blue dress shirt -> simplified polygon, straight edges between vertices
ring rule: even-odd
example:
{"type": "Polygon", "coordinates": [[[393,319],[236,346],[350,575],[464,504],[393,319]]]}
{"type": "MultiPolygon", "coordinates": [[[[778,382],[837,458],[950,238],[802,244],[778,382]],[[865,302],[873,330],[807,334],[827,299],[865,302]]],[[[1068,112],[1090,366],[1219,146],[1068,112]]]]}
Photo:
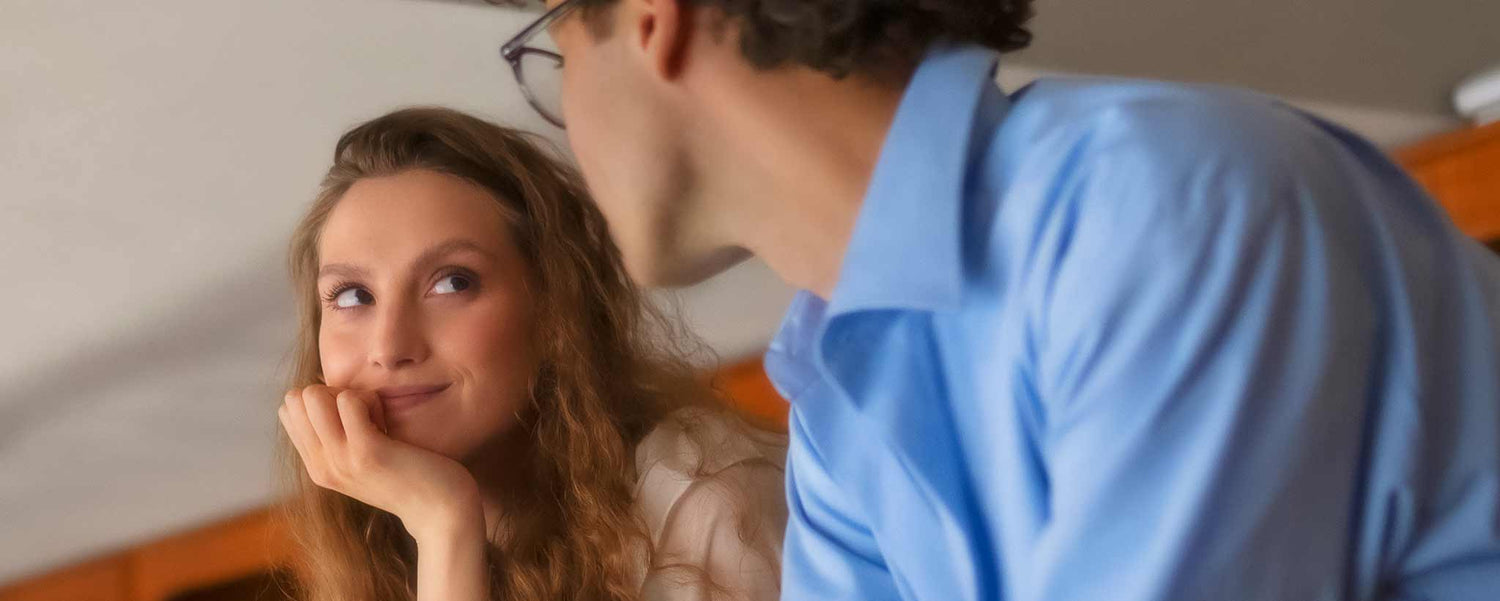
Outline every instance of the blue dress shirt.
{"type": "Polygon", "coordinates": [[[1500,261],[1456,231],[1440,209],[1377,149],[1345,131],[1262,96],[1225,88],[1107,80],[1042,80],[1008,97],[993,82],[996,54],[976,47],[943,46],[929,54],[907,89],[877,164],[831,299],[799,294],[767,356],[768,373],[792,405],[783,594],[785,599],[1092,601],[1500,600],[1500,261]]]}

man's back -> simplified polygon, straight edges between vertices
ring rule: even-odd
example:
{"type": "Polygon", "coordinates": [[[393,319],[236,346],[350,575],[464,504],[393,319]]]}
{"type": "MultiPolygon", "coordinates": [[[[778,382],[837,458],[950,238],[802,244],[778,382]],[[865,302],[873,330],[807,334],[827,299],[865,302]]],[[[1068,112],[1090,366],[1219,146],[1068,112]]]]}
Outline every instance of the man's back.
{"type": "Polygon", "coordinates": [[[786,596],[1014,599],[1489,599],[1500,589],[1500,262],[1457,234],[1431,201],[1377,151],[1350,135],[1262,97],[1237,91],[1140,82],[1043,80],[1006,100],[991,85],[984,51],[950,48],[924,62],[896,117],[831,300],[801,297],[768,359],[774,377],[794,405],[786,596]]]}

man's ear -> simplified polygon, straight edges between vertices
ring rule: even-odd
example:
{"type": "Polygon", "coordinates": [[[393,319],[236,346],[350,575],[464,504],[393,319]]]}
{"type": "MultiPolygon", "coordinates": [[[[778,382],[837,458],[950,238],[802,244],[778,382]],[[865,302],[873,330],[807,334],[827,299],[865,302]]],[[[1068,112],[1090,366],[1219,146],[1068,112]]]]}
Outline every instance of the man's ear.
{"type": "Polygon", "coordinates": [[[621,0],[627,13],[623,25],[627,28],[633,45],[642,53],[652,71],[665,80],[675,80],[681,72],[694,31],[694,10],[689,0],[621,0]]]}

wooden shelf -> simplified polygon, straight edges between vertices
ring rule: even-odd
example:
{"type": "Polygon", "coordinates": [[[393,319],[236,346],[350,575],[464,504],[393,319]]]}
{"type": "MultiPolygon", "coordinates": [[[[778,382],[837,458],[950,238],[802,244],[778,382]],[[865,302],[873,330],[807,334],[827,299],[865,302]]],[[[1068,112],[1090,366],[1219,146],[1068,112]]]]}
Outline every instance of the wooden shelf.
{"type": "Polygon", "coordinates": [[[1396,153],[1395,157],[1448,211],[1459,228],[1467,234],[1484,241],[1500,241],[1500,122],[1488,126],[1469,129],[1442,136],[1396,153]]]}
{"type": "Polygon", "coordinates": [[[0,587],[0,601],[132,601],[129,595],[130,562],[128,556],[120,555],[92,561],[7,587],[0,587]]]}
{"type": "Polygon", "coordinates": [[[269,510],[260,510],[234,519],[143,546],[132,552],[131,601],[164,601],[181,592],[267,572],[290,565],[294,551],[292,540],[274,513],[269,510]]]}
{"type": "Polygon", "coordinates": [[[785,433],[788,426],[789,405],[777,392],[765,373],[760,358],[722,368],[715,376],[714,384],[749,421],[757,426],[770,430],[785,433]]]}
{"type": "Polygon", "coordinates": [[[0,588],[0,601],[165,601],[182,592],[272,571],[290,565],[294,550],[291,540],[271,510],[259,510],[200,529],[170,537],[107,557],[0,588]]]}

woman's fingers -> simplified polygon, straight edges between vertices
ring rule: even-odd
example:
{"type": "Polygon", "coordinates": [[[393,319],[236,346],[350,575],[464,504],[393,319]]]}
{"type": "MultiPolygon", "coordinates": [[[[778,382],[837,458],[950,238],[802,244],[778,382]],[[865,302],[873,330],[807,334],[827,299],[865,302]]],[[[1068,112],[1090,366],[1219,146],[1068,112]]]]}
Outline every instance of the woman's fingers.
{"type": "Polygon", "coordinates": [[[300,456],[313,484],[345,495],[398,516],[410,530],[430,531],[442,524],[451,524],[456,514],[479,515],[477,485],[463,464],[440,454],[391,439],[383,431],[383,408],[377,396],[367,391],[345,391],[318,385],[290,392],[279,416],[300,456]]]}
{"type": "Polygon", "coordinates": [[[381,433],[389,435],[389,429],[384,410],[384,404],[375,393],[364,393],[364,397],[369,408],[370,419],[381,433]]]}
{"type": "Polygon", "coordinates": [[[338,413],[347,438],[351,445],[368,445],[374,437],[382,435],[373,419],[369,396],[352,390],[346,390],[339,393],[336,400],[338,413]]]}
{"type": "Polygon", "coordinates": [[[278,412],[278,416],[294,446],[305,459],[309,453],[315,453],[321,451],[321,446],[309,423],[300,392],[295,390],[290,392],[285,396],[283,404],[278,412]]]}
{"type": "Polygon", "coordinates": [[[310,423],[322,446],[326,449],[341,447],[345,440],[345,435],[337,407],[334,391],[326,386],[310,386],[302,390],[302,401],[310,423]]]}
{"type": "Polygon", "coordinates": [[[294,390],[286,395],[284,403],[278,412],[278,416],[311,479],[320,486],[325,486],[327,473],[321,444],[312,428],[307,416],[300,392],[294,390]]]}

